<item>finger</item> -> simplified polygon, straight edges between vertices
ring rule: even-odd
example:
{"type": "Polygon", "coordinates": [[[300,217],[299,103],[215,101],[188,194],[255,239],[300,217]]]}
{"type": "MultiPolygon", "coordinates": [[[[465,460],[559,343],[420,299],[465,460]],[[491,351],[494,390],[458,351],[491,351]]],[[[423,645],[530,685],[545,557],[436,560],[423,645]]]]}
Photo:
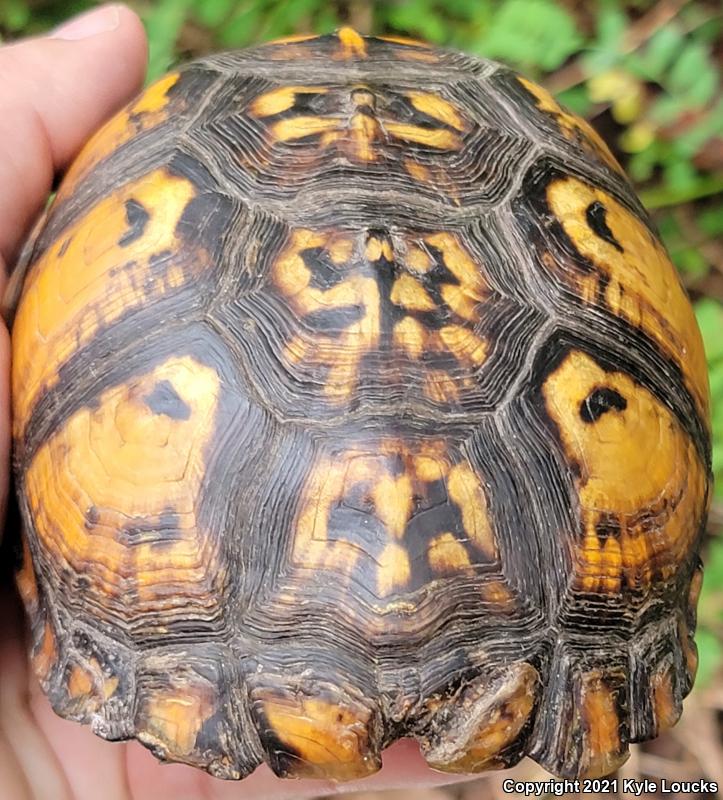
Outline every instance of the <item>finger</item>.
{"type": "Polygon", "coordinates": [[[8,262],[16,253],[20,241],[49,193],[55,172],[63,169],[94,130],[140,88],[145,70],[147,45],[142,25],[135,13],[121,5],[106,5],[73,20],[47,37],[31,39],[0,48],[0,256],[8,262]]]}

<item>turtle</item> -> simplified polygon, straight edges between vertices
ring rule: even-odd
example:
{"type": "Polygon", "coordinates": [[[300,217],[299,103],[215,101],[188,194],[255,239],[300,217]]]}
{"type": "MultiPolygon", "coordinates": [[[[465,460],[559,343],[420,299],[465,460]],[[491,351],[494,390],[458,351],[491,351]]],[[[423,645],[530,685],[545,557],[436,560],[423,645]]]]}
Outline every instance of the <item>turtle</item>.
{"type": "Polygon", "coordinates": [[[368,37],[346,27],[332,34],[289,38],[191,61],[152,84],[92,137],[67,172],[27,253],[24,281],[13,325],[14,468],[24,536],[17,583],[29,619],[31,664],[55,711],[109,740],[137,739],[162,760],[187,763],[224,779],[241,779],[265,761],[277,775],[349,781],[379,770],[382,750],[399,738],[414,738],[432,769],[463,774],[510,766],[527,754],[559,778],[607,776],[626,760],[631,742],[648,740],[676,723],[696,672],[695,622],[702,572],[699,554],[711,492],[711,439],[706,360],[691,304],[657,233],[615,157],[591,125],[559,105],[546,90],[499,63],[401,37],[368,37]]]}

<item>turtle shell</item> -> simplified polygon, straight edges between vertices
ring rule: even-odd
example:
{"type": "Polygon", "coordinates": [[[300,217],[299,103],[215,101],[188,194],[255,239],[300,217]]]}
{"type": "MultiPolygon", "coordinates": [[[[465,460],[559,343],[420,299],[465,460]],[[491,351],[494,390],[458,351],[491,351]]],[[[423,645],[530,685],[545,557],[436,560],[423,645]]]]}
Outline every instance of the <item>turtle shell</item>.
{"type": "Polygon", "coordinates": [[[415,737],[431,767],[469,773],[513,764],[526,753],[559,777],[600,776],[624,762],[630,742],[649,739],[675,722],[696,671],[695,608],[702,577],[698,557],[711,481],[707,369],[695,317],[677,275],[618,163],[590,126],[558,105],[546,91],[498,64],[406,40],[364,37],[345,29],[321,38],[302,37],[198,60],[161,79],[96,133],[67,173],[33,249],[13,331],[14,458],[24,530],[25,562],[17,580],[31,621],[33,666],[55,710],[111,740],[137,738],[160,758],[188,763],[225,778],[241,778],[265,760],[278,775],[349,780],[378,770],[383,748],[400,737],[415,737]]]}

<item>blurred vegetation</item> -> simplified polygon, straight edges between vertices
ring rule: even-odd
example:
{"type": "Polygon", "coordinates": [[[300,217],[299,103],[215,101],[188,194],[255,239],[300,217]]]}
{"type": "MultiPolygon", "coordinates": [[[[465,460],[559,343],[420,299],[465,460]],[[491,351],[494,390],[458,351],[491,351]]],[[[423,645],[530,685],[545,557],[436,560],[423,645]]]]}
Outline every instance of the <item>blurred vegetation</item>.
{"type": "MultiPolygon", "coordinates": [[[[713,507],[698,639],[701,653],[701,679],[704,683],[723,663],[723,367],[723,97],[720,84],[723,18],[716,0],[603,0],[591,4],[580,0],[418,0],[378,2],[360,0],[128,0],[144,19],[150,39],[149,81],[175,62],[214,50],[237,47],[297,32],[327,32],[342,24],[351,24],[364,33],[397,32],[503,61],[547,86],[567,105],[590,120],[610,144],[635,183],[644,203],[652,212],[668,248],[692,296],[708,352],[713,400],[714,466],[718,479],[713,507]]],[[[86,0],[0,0],[0,35],[7,39],[41,33],[72,15],[97,4],[86,0]]]]}

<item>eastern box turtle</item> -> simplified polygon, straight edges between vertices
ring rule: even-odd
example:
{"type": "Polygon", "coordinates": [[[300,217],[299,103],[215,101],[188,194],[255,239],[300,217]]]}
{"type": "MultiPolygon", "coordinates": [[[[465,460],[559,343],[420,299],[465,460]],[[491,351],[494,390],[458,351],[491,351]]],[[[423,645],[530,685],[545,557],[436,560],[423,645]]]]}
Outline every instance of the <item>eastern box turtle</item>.
{"type": "Polygon", "coordinates": [[[615,158],[590,126],[558,105],[546,91],[496,63],[396,38],[366,38],[344,28],[333,36],[295,38],[195,61],[154,84],[94,136],[67,173],[34,245],[13,328],[14,459],[25,537],[19,587],[31,621],[33,667],[55,710],[113,741],[136,737],[160,758],[195,765],[223,778],[241,778],[265,760],[278,775],[349,779],[377,771],[382,748],[400,737],[415,737],[431,767],[457,773],[512,765],[526,753],[557,776],[601,776],[624,762],[630,742],[649,739],[676,722],[696,671],[695,609],[702,578],[698,555],[710,491],[710,434],[706,362],[691,305],[668,258],[615,158]]]}

